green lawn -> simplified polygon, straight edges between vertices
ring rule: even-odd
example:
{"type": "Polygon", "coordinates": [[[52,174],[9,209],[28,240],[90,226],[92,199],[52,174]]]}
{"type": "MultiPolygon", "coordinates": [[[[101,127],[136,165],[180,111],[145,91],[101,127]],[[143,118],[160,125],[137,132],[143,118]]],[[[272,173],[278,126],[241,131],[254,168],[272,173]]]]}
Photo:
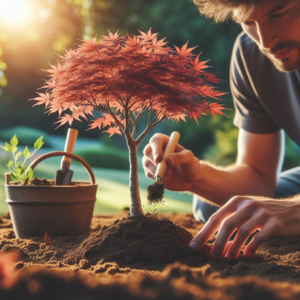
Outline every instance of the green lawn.
{"type": "MultiPolygon", "coordinates": [[[[120,211],[125,207],[129,207],[130,203],[130,199],[128,185],[129,171],[93,168],[98,185],[97,200],[95,207],[95,213],[120,211]]],[[[192,207],[192,196],[187,193],[182,193],[166,191],[165,196],[165,202],[163,206],[162,205],[157,207],[147,207],[146,190],[147,186],[154,182],[147,178],[146,178],[140,167],[140,172],[139,176],[141,196],[143,205],[145,211],[153,212],[155,208],[158,213],[159,212],[190,212],[192,207]]],[[[43,162],[36,168],[35,175],[39,177],[45,177],[49,179],[54,179],[57,168],[59,170],[60,158],[52,158],[43,162]]],[[[6,168],[0,165],[0,171],[3,175],[0,178],[0,214],[5,213],[8,209],[5,200],[4,183],[4,172],[6,172],[6,168]]],[[[74,172],[73,179],[80,180],[88,180],[88,176],[85,170],[79,165],[73,162],[71,168],[74,172]]]]}

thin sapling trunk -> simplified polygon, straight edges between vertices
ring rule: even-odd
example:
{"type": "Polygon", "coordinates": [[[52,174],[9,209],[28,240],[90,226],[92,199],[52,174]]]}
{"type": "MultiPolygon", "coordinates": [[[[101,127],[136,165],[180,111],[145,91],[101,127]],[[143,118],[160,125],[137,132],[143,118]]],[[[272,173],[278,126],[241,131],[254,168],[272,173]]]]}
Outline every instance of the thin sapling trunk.
{"type": "Polygon", "coordinates": [[[131,201],[130,212],[131,216],[135,217],[143,215],[143,210],[142,210],[140,194],[139,190],[138,169],[137,151],[137,147],[134,145],[130,145],[129,148],[129,152],[130,174],[129,178],[130,182],[129,185],[131,201]]]}

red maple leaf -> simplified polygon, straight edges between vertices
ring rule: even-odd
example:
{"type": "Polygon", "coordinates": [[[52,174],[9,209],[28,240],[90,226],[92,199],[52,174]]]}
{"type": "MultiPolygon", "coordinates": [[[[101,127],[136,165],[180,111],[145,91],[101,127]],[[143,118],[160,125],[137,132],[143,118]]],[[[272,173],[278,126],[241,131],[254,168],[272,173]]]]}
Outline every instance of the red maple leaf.
{"type": "Polygon", "coordinates": [[[186,44],[181,47],[181,49],[179,49],[176,45],[175,48],[179,56],[183,58],[187,58],[191,56],[192,55],[191,51],[193,51],[196,47],[191,48],[187,48],[188,42],[186,44]]]}
{"type": "Polygon", "coordinates": [[[118,31],[120,30],[117,30],[114,34],[112,33],[108,30],[109,36],[103,36],[105,35],[101,36],[105,39],[103,40],[114,41],[115,41],[119,39],[119,35],[118,31]]]}
{"type": "Polygon", "coordinates": [[[52,69],[44,70],[42,71],[45,71],[52,74],[57,74],[64,71],[64,67],[59,63],[58,63],[57,67],[53,65],[49,64],[51,68],[52,69]]]}
{"type": "Polygon", "coordinates": [[[206,65],[205,64],[210,60],[204,61],[200,61],[199,63],[199,58],[200,54],[192,61],[192,65],[194,69],[195,70],[200,72],[204,72],[201,70],[208,68],[210,67],[206,65]]]}
{"type": "Polygon", "coordinates": [[[214,118],[216,113],[222,115],[229,117],[223,113],[222,110],[228,110],[221,104],[216,103],[212,103],[210,104],[209,105],[209,111],[212,115],[214,118]]]}
{"type": "Polygon", "coordinates": [[[139,31],[141,35],[139,36],[138,37],[146,41],[150,41],[155,38],[158,34],[159,33],[156,33],[152,34],[151,30],[153,29],[151,28],[150,28],[147,33],[143,32],[139,30],[139,31]]]}
{"type": "Polygon", "coordinates": [[[43,105],[44,104],[46,108],[48,106],[51,100],[51,96],[47,91],[45,94],[41,93],[36,93],[41,97],[35,97],[37,98],[28,99],[31,100],[38,101],[37,103],[32,106],[41,105],[43,105]]]}
{"type": "Polygon", "coordinates": [[[110,134],[109,137],[110,137],[115,134],[117,134],[122,135],[122,134],[119,128],[117,127],[111,127],[107,130],[102,132],[106,132],[110,134]]]}

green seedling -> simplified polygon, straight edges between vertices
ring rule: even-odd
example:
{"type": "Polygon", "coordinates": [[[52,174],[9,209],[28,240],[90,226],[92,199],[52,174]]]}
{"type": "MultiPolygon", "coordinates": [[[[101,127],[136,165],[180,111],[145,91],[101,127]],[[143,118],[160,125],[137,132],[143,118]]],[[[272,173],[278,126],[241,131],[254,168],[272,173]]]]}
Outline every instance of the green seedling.
{"type": "Polygon", "coordinates": [[[22,152],[17,149],[18,141],[16,134],[10,141],[10,143],[6,142],[4,147],[0,146],[3,149],[8,152],[12,153],[13,157],[13,160],[11,160],[5,165],[9,168],[11,178],[15,181],[25,185],[27,181],[33,179],[33,170],[29,167],[25,168],[26,161],[34,155],[44,144],[42,135],[34,144],[34,151],[31,153],[26,145],[25,150],[22,152]],[[19,162],[19,158],[23,155],[24,158],[22,163],[19,162]]]}

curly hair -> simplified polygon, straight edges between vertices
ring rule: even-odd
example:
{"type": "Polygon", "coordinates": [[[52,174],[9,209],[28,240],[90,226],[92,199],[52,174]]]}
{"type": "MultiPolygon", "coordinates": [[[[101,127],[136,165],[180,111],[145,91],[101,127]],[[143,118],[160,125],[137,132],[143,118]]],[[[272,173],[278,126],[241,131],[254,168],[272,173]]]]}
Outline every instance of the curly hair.
{"type": "Polygon", "coordinates": [[[251,13],[255,5],[262,0],[192,0],[198,9],[200,13],[208,18],[213,18],[216,22],[220,22],[225,21],[229,19],[232,19],[237,22],[243,22],[251,13]],[[233,13],[236,11],[237,13],[233,13]]]}

